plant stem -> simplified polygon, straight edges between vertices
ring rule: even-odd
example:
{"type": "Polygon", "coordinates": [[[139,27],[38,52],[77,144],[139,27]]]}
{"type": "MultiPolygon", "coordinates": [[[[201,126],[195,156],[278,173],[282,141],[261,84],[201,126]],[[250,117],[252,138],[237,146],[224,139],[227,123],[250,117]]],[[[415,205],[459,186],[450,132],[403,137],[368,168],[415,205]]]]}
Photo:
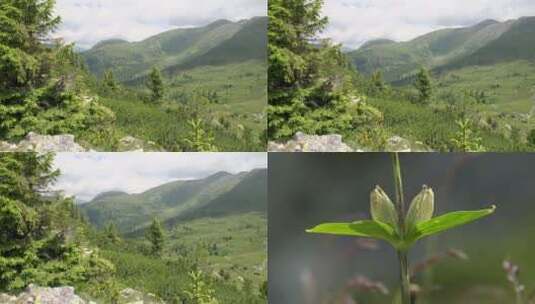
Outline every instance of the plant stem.
{"type": "MultiPolygon", "coordinates": [[[[400,237],[403,239],[405,234],[405,207],[403,189],[401,169],[398,153],[393,153],[393,166],[394,184],[396,192],[396,205],[398,216],[398,221],[400,237]]],[[[401,299],[403,304],[411,304],[410,299],[410,278],[408,256],[408,249],[400,249],[397,251],[400,267],[401,299]]]]}
{"type": "Polygon", "coordinates": [[[398,152],[392,154],[393,160],[393,168],[394,182],[396,198],[396,205],[398,216],[400,232],[402,235],[406,232],[404,230],[405,222],[404,224],[405,218],[405,207],[403,190],[401,170],[398,152]]]}
{"type": "Polygon", "coordinates": [[[398,255],[400,267],[401,292],[401,296],[402,304],[411,304],[410,293],[410,277],[409,268],[408,255],[406,250],[398,250],[398,255]]]}

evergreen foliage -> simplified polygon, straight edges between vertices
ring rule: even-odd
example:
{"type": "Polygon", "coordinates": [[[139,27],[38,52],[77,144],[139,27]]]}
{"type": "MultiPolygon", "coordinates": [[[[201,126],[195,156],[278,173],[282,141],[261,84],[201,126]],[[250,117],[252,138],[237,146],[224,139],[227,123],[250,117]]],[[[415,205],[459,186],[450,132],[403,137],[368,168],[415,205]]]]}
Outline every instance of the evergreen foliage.
{"type": "Polygon", "coordinates": [[[110,222],[105,228],[104,235],[107,241],[111,243],[118,243],[121,241],[117,227],[114,222],[110,222]]]}
{"type": "Polygon", "coordinates": [[[418,91],[418,102],[423,104],[427,104],[430,102],[432,95],[432,87],[431,78],[427,69],[423,68],[422,67],[416,77],[414,85],[415,87],[418,91]]]}
{"type": "Polygon", "coordinates": [[[375,93],[382,93],[386,88],[386,84],[385,84],[383,79],[382,72],[379,70],[378,70],[372,74],[371,77],[372,87],[372,91],[375,93]]]}
{"type": "Polygon", "coordinates": [[[49,41],[48,36],[59,24],[60,18],[54,16],[54,0],[5,0],[0,5],[0,139],[18,139],[33,131],[43,134],[73,133],[78,134],[91,128],[103,128],[113,122],[113,113],[90,98],[83,96],[84,85],[83,74],[83,64],[71,45],[64,45],[59,41],[49,41]]]}
{"type": "Polygon", "coordinates": [[[164,94],[164,85],[162,77],[160,70],[155,67],[151,70],[151,72],[148,79],[147,86],[150,89],[151,93],[151,100],[154,102],[160,101],[163,98],[164,94]]]}
{"type": "Polygon", "coordinates": [[[104,86],[108,88],[113,91],[118,89],[118,85],[116,81],[112,70],[106,70],[104,74],[103,82],[104,86]]]}
{"type": "Polygon", "coordinates": [[[95,280],[105,280],[114,270],[114,266],[107,261],[99,258],[97,254],[81,246],[83,239],[83,225],[79,214],[74,206],[73,200],[52,192],[47,189],[58,177],[59,172],[52,169],[52,156],[29,153],[0,154],[0,245],[0,291],[19,291],[31,283],[43,286],[72,285],[95,280]]]}
{"type": "Polygon", "coordinates": [[[268,126],[269,138],[274,139],[287,138],[299,131],[311,134],[340,133],[350,133],[360,126],[381,121],[373,108],[361,102],[352,102],[355,93],[351,84],[351,74],[349,65],[339,47],[326,40],[320,41],[316,36],[326,27],[327,19],[321,16],[322,0],[275,0],[268,3],[269,24],[268,37],[269,41],[268,48],[269,63],[268,72],[268,88],[269,92],[268,103],[268,126]]]}
{"type": "Polygon", "coordinates": [[[153,255],[160,256],[163,250],[165,236],[164,235],[164,231],[159,220],[156,218],[154,218],[149,228],[146,233],[146,237],[147,239],[151,244],[151,252],[153,255]]]}

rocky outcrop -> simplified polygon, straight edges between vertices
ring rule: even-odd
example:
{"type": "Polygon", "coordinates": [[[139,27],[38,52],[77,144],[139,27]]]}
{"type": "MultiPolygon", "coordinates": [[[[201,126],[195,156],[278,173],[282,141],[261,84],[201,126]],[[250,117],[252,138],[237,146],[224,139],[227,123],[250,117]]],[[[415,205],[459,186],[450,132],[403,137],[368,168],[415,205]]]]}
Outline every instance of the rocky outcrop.
{"type": "MultiPolygon", "coordinates": [[[[31,151],[43,153],[52,152],[87,152],[93,151],[83,147],[75,141],[75,136],[70,134],[54,135],[41,135],[30,131],[23,140],[18,143],[11,143],[3,141],[0,141],[0,152],[27,152],[31,151]]],[[[131,136],[125,136],[118,141],[117,152],[156,152],[160,150],[154,142],[146,142],[131,136]]]]}
{"type": "Polygon", "coordinates": [[[7,152],[22,152],[33,151],[45,153],[48,152],[85,152],[88,150],[75,142],[74,136],[69,134],[61,135],[41,135],[30,131],[23,140],[16,144],[0,141],[0,151],[7,152]]]}
{"type": "MultiPolygon", "coordinates": [[[[337,134],[325,135],[321,136],[315,135],[308,135],[298,132],[291,140],[285,143],[269,142],[268,151],[273,152],[360,152],[369,151],[365,147],[354,149],[342,141],[342,136],[337,134]]],[[[432,150],[420,142],[414,142],[399,136],[393,136],[386,141],[384,151],[393,152],[431,152],[432,150]]]]}
{"type": "Polygon", "coordinates": [[[130,288],[126,288],[120,292],[118,304],[165,304],[165,302],[161,301],[158,297],[152,294],[145,294],[136,290],[130,288]]]}
{"type": "Polygon", "coordinates": [[[385,151],[392,152],[432,152],[431,149],[421,142],[416,141],[412,141],[396,135],[389,138],[386,143],[385,147],[385,151]]]}
{"type": "Polygon", "coordinates": [[[337,134],[325,135],[321,136],[315,135],[309,135],[299,132],[295,134],[292,140],[285,143],[270,142],[268,146],[268,151],[273,152],[353,152],[354,150],[342,141],[342,136],[337,134]]]}
{"type": "Polygon", "coordinates": [[[130,136],[126,136],[119,140],[117,148],[117,152],[155,152],[159,151],[156,144],[150,141],[146,142],[140,139],[130,136]]]}
{"type": "MultiPolygon", "coordinates": [[[[3,304],[97,304],[97,302],[82,299],[82,298],[75,294],[74,288],[69,286],[52,288],[44,287],[40,287],[33,285],[29,285],[27,289],[17,296],[13,296],[5,294],[0,294],[0,303],[3,304]]],[[[119,293],[118,304],[166,304],[156,296],[152,294],[146,294],[130,288],[126,288],[119,293]]]]}
{"type": "Polygon", "coordinates": [[[4,294],[0,294],[0,303],[5,304],[93,304],[93,302],[87,302],[75,294],[73,287],[62,287],[52,288],[38,287],[31,284],[24,292],[17,296],[11,296],[4,294]]]}

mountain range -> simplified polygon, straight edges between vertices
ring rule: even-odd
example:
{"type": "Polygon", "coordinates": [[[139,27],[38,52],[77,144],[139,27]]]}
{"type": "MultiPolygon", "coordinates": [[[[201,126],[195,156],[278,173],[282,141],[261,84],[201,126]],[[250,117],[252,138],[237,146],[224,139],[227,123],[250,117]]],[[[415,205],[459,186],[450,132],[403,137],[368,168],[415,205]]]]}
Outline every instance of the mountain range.
{"type": "Polygon", "coordinates": [[[167,225],[171,225],[186,220],[205,217],[217,217],[254,212],[267,213],[267,169],[256,169],[251,171],[234,174],[219,172],[202,179],[170,182],[137,194],[130,194],[119,191],[112,191],[99,194],[90,202],[80,205],[80,208],[92,224],[100,229],[112,221],[122,233],[131,233],[146,228],[155,216],[167,225]]]}
{"type": "Polygon", "coordinates": [[[418,37],[412,40],[404,42],[397,42],[386,39],[373,40],[366,43],[356,50],[347,53],[348,58],[359,72],[368,75],[378,70],[382,72],[386,81],[397,82],[412,77],[419,68],[424,66],[438,73],[468,66],[481,65],[489,65],[516,60],[535,60],[535,17],[523,17],[518,19],[501,22],[493,20],[486,20],[470,27],[441,29],[418,37]]]}
{"type": "Polygon", "coordinates": [[[170,77],[176,73],[200,66],[210,65],[214,66],[253,60],[267,61],[267,17],[255,17],[250,19],[236,22],[225,20],[219,20],[202,27],[176,29],[161,33],[138,42],[133,42],[117,39],[103,41],[81,54],[87,65],[90,72],[101,77],[106,70],[111,70],[120,82],[136,82],[146,76],[153,67],[157,67],[170,77]]]}

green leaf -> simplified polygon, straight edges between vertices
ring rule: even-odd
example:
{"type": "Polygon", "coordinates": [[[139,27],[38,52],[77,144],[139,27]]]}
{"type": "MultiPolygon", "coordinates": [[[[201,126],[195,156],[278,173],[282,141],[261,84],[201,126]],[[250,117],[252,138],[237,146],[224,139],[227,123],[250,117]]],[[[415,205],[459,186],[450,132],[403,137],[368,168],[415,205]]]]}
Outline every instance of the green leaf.
{"type": "Polygon", "coordinates": [[[491,208],[473,211],[460,211],[448,213],[431,219],[420,223],[415,228],[407,237],[405,241],[407,243],[412,243],[421,238],[442,232],[449,229],[464,225],[489,215],[495,211],[496,207],[493,205],[491,208]]]}
{"type": "Polygon", "coordinates": [[[311,229],[306,230],[306,232],[311,233],[327,234],[343,236],[366,237],[384,240],[396,247],[400,242],[399,238],[392,227],[383,223],[371,220],[364,220],[350,223],[327,223],[321,224],[311,229]]]}

